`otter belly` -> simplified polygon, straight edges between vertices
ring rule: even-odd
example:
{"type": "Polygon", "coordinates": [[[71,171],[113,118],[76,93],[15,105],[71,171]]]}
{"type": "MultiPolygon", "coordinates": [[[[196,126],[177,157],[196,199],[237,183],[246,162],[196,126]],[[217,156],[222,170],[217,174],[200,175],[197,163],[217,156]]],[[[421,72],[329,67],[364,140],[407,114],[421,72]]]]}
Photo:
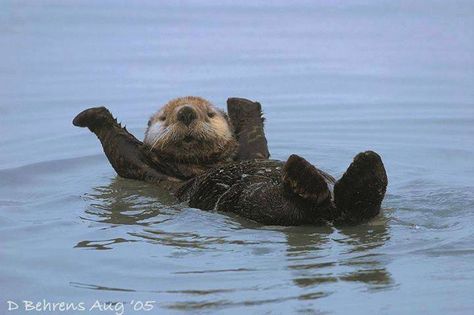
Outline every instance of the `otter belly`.
{"type": "MultiPolygon", "coordinates": [[[[282,225],[320,224],[334,219],[335,213],[334,205],[330,193],[317,202],[299,195],[293,191],[291,187],[285,187],[284,179],[286,170],[285,168],[286,162],[273,160],[253,160],[229,164],[212,170],[196,178],[184,185],[176,194],[181,201],[188,201],[190,206],[205,210],[213,210],[236,213],[241,216],[265,224],[282,225]]],[[[333,186],[334,180],[330,175],[318,170],[321,173],[325,175],[324,185],[328,188],[333,186]]]]}

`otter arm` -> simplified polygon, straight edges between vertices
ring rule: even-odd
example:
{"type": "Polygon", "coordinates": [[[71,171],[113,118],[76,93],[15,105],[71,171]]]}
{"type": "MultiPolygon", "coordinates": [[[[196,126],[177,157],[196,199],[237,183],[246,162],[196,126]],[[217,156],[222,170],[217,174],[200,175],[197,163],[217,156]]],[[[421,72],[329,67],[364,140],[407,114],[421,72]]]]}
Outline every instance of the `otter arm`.
{"type": "Polygon", "coordinates": [[[228,98],[227,103],[228,115],[233,125],[237,139],[239,144],[239,148],[236,157],[237,160],[261,159],[268,159],[270,155],[268,149],[267,142],[264,131],[264,120],[260,103],[251,101],[243,98],[228,98]]]}
{"type": "Polygon", "coordinates": [[[109,161],[119,176],[126,178],[148,181],[148,182],[177,181],[179,180],[165,174],[166,166],[153,158],[142,142],[138,140],[125,129],[117,121],[105,107],[98,107],[85,110],[76,116],[73,121],[74,125],[80,127],[88,127],[99,139],[102,145],[104,151],[109,161]]]}

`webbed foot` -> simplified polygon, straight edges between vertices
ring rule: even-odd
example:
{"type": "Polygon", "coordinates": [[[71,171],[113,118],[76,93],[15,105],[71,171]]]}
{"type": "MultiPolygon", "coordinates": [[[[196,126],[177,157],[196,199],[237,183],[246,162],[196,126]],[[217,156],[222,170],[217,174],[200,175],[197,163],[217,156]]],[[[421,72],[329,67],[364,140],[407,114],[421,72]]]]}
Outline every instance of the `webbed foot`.
{"type": "Polygon", "coordinates": [[[325,179],[318,169],[303,158],[297,155],[293,154],[288,159],[285,165],[284,165],[282,178],[284,187],[287,193],[291,195],[296,196],[315,205],[319,205],[331,198],[331,194],[325,179]]]}
{"type": "Polygon", "coordinates": [[[336,183],[334,189],[334,199],[336,207],[342,214],[342,220],[346,223],[358,223],[373,218],[379,213],[381,204],[385,194],[388,181],[385,169],[382,161],[379,155],[372,151],[367,151],[358,154],[342,177],[336,183]]]}

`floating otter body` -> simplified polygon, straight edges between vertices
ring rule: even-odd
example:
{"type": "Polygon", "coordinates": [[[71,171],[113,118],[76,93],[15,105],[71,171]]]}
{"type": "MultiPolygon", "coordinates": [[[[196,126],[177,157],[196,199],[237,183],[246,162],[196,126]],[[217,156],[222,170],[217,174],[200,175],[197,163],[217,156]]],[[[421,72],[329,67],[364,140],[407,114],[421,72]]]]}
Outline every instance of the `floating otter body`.
{"type": "Polygon", "coordinates": [[[172,100],[150,119],[144,142],[139,141],[117,122],[105,107],[87,109],[74,118],[74,125],[88,128],[97,135],[111,164],[120,176],[157,183],[166,187],[180,200],[189,202],[190,206],[206,210],[231,212],[264,224],[283,225],[322,224],[326,222],[345,223],[359,223],[370,219],[378,214],[387,187],[387,178],[382,161],[375,152],[369,151],[358,154],[342,178],[337,181],[330,175],[316,168],[304,159],[293,154],[286,162],[268,159],[269,155],[263,128],[263,121],[260,103],[234,97],[228,100],[228,116],[204,99],[193,97],[172,100]]]}

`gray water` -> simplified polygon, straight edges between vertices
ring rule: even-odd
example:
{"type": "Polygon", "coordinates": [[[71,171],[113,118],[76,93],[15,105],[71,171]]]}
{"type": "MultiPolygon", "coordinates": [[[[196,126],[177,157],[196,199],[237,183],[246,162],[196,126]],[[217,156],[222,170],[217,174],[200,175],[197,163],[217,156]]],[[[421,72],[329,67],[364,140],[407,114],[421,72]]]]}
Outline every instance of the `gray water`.
{"type": "MultiPolygon", "coordinates": [[[[212,313],[335,313],[344,314],[400,313],[466,314],[474,312],[474,3],[470,1],[320,1],[316,2],[256,1],[238,4],[230,1],[181,2],[133,1],[6,1],[0,5],[0,314],[21,314],[7,309],[7,301],[83,302],[90,307],[95,301],[125,303],[125,314],[212,313]],[[190,208],[177,204],[166,192],[146,183],[118,178],[104,156],[98,140],[86,130],[73,127],[70,120],[80,111],[91,106],[105,105],[140,139],[149,116],[171,97],[200,94],[222,108],[230,95],[261,101],[267,118],[266,131],[273,158],[285,159],[292,153],[300,154],[319,167],[339,177],[359,151],[371,149],[381,153],[390,179],[382,215],[367,224],[339,229],[332,227],[283,227],[262,226],[237,217],[190,208]],[[132,311],[136,301],[156,301],[151,312],[132,311]]],[[[95,309],[86,314],[115,314],[95,309]]]]}

